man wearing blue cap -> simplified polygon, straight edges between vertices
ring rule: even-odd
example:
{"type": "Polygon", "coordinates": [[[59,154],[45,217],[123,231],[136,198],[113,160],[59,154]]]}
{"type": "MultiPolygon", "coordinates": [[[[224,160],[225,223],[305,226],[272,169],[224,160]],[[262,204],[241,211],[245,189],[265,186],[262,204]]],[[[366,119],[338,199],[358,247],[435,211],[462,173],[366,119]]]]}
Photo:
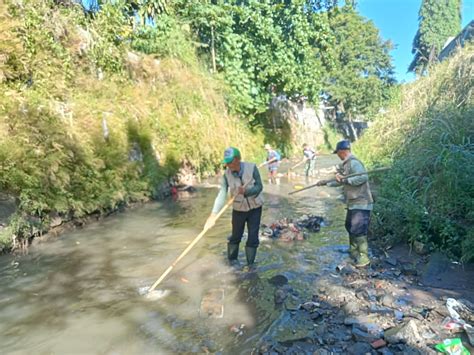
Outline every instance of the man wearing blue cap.
{"type": "Polygon", "coordinates": [[[349,235],[351,258],[355,259],[355,267],[366,267],[370,262],[368,255],[368,243],[367,236],[370,219],[370,214],[373,207],[373,200],[368,180],[368,174],[345,178],[347,175],[367,172],[364,166],[351,152],[350,141],[344,140],[337,143],[334,153],[343,161],[336,168],[336,177],[337,183],[328,183],[325,181],[318,182],[318,185],[338,186],[343,185],[347,206],[347,211],[345,223],[345,227],[349,235]]]}
{"type": "Polygon", "coordinates": [[[224,159],[222,162],[226,167],[224,174],[221,180],[221,188],[215,200],[212,212],[206,223],[205,228],[210,228],[215,224],[216,216],[223,207],[226,200],[228,190],[235,198],[233,203],[232,220],[232,234],[228,242],[228,258],[231,264],[237,263],[239,246],[243,235],[245,224],[247,224],[248,234],[245,250],[248,267],[252,267],[255,260],[257,248],[259,244],[259,229],[262,212],[263,198],[262,194],[263,186],[259,172],[255,164],[241,161],[241,155],[238,149],[233,147],[228,147],[224,152],[224,159]]]}

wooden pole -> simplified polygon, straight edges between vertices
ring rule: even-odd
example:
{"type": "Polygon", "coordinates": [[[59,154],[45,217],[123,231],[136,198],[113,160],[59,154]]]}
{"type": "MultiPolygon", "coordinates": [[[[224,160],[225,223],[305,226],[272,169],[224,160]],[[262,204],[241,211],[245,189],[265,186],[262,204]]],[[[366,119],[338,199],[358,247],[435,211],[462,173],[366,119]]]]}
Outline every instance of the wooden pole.
{"type": "Polygon", "coordinates": [[[287,172],[288,180],[291,180],[291,171],[302,164],[303,163],[307,161],[305,160],[299,162],[293,166],[289,168],[287,172]]]}
{"type": "MultiPolygon", "coordinates": [[[[150,288],[148,291],[148,293],[152,292],[164,279],[172,270],[179,261],[194,247],[210,228],[204,228],[201,232],[175,260],[166,270],[160,277],[150,288]]],[[[215,217],[216,220],[221,217],[224,212],[226,211],[229,206],[231,206],[235,199],[236,196],[232,197],[215,217]]]]}
{"type": "MultiPolygon", "coordinates": [[[[391,167],[382,167],[384,168],[373,169],[375,170],[368,171],[361,173],[357,173],[348,175],[343,177],[345,179],[356,176],[360,176],[362,175],[369,174],[377,172],[386,171],[391,169],[391,167]]],[[[297,190],[289,192],[290,195],[299,192],[318,186],[321,186],[317,184],[321,181],[321,180],[313,184],[312,184],[297,190]]],[[[326,180],[326,184],[332,182],[336,182],[337,180],[336,179],[326,180]]]]}

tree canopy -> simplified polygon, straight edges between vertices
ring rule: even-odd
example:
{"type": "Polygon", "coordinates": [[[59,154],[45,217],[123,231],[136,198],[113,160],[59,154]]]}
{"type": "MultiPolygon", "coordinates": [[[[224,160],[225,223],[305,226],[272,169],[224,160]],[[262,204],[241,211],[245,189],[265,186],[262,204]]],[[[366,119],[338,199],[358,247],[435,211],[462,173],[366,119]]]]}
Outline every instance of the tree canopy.
{"type": "Polygon", "coordinates": [[[372,22],[365,19],[354,10],[353,6],[345,6],[341,8],[335,8],[329,12],[329,20],[331,32],[334,37],[334,43],[331,48],[333,60],[327,68],[327,72],[325,77],[324,90],[331,104],[335,105],[349,117],[356,115],[370,115],[376,113],[390,95],[390,88],[394,81],[390,52],[394,45],[389,41],[384,41],[380,38],[378,30],[372,22]]]}
{"type": "Polygon", "coordinates": [[[240,1],[232,0],[213,4],[204,4],[200,1],[189,2],[183,14],[188,19],[198,35],[204,53],[210,56],[209,62],[213,62],[214,70],[223,74],[224,79],[231,88],[229,99],[236,111],[246,115],[254,115],[266,111],[272,93],[283,93],[290,97],[303,95],[315,100],[319,97],[324,69],[322,59],[328,52],[332,39],[326,15],[310,11],[305,7],[306,1],[302,0],[292,1],[240,1]]]}
{"type": "Polygon", "coordinates": [[[423,74],[431,63],[435,62],[439,53],[450,36],[455,36],[461,31],[461,0],[423,0],[421,6],[419,13],[419,28],[414,38],[412,51],[414,57],[407,71],[423,74]]]}
{"type": "Polygon", "coordinates": [[[307,97],[312,103],[319,103],[321,96],[329,97],[330,101],[349,112],[367,115],[378,110],[387,96],[387,90],[394,80],[389,52],[392,47],[391,43],[382,41],[374,24],[360,16],[350,3],[341,8],[333,1],[311,1],[305,0],[283,1],[279,0],[249,1],[226,0],[211,3],[195,0],[187,3],[181,13],[191,24],[200,39],[202,52],[209,56],[209,60],[215,71],[221,73],[230,87],[229,98],[232,108],[246,116],[258,115],[266,110],[272,95],[283,94],[290,98],[307,97]]]}
{"type": "Polygon", "coordinates": [[[266,111],[273,95],[283,95],[291,99],[304,98],[317,105],[323,98],[350,117],[357,116],[370,117],[383,106],[394,80],[390,55],[391,43],[381,39],[375,25],[361,16],[357,11],[353,1],[346,1],[344,6],[339,6],[336,0],[179,0],[135,0],[131,2],[114,2],[107,0],[100,3],[121,7],[129,14],[139,14],[142,22],[134,28],[129,37],[134,49],[157,55],[190,52],[180,27],[189,27],[189,43],[193,40],[203,61],[215,75],[220,76],[227,85],[226,96],[230,110],[243,116],[253,123],[264,123],[266,111]]]}

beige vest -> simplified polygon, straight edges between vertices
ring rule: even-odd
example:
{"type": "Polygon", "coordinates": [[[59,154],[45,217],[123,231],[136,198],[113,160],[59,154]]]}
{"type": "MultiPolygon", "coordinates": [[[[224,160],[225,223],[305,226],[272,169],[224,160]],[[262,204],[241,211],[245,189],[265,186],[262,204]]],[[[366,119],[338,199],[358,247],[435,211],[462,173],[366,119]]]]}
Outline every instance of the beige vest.
{"type": "MultiPolygon", "coordinates": [[[[354,186],[346,184],[342,186],[344,186],[344,191],[346,198],[348,206],[357,205],[361,204],[361,205],[373,203],[373,200],[368,181],[358,186],[354,186]]],[[[348,175],[352,173],[350,170],[351,164],[351,160],[355,160],[359,162],[363,165],[356,157],[352,156],[343,164],[343,175],[348,175]]]]}
{"type": "Polygon", "coordinates": [[[241,194],[237,194],[239,187],[245,185],[247,182],[246,188],[250,188],[253,187],[255,182],[253,178],[253,173],[256,168],[255,164],[252,163],[242,162],[242,166],[243,172],[242,178],[237,177],[236,178],[228,168],[226,169],[225,174],[229,187],[229,189],[231,196],[236,196],[236,197],[233,203],[233,209],[237,211],[247,212],[249,210],[258,208],[262,206],[264,201],[263,200],[262,192],[256,196],[245,197],[241,194]]]}

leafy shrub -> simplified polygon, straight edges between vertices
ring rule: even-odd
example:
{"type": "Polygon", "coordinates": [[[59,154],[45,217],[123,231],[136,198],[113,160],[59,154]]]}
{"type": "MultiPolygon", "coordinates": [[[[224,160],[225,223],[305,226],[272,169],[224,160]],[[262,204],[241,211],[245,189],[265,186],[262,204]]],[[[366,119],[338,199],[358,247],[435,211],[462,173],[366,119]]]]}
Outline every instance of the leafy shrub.
{"type": "Polygon", "coordinates": [[[165,14],[158,15],[154,22],[156,26],[139,26],[131,35],[131,45],[132,49],[148,54],[154,54],[160,57],[168,57],[177,58],[189,65],[196,65],[196,56],[194,48],[185,29],[185,25],[180,23],[176,17],[165,14]]]}

